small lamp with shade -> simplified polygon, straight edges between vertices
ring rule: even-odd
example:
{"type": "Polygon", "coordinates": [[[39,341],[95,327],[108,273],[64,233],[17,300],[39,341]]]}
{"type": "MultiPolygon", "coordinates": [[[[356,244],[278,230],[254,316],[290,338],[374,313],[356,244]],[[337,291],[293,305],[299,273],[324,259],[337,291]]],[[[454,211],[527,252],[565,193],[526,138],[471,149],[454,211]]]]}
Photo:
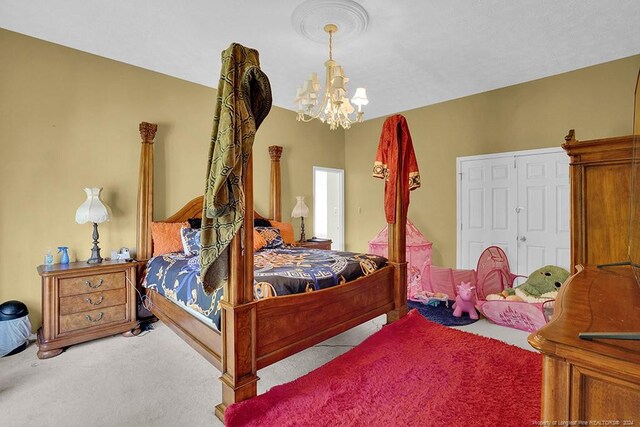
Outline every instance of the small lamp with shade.
{"type": "Polygon", "coordinates": [[[89,222],[93,223],[93,244],[91,256],[86,262],[90,264],[96,264],[101,263],[103,259],[100,254],[100,249],[98,246],[98,224],[109,221],[112,215],[111,210],[100,198],[101,188],[84,188],[87,198],[77,210],[76,215],[76,223],[83,224],[89,222]]]}
{"type": "Polygon", "coordinates": [[[304,196],[296,196],[297,201],[295,206],[291,214],[291,218],[301,218],[301,234],[299,242],[305,242],[306,240],[304,222],[304,218],[309,216],[309,209],[304,202],[304,196]]]}

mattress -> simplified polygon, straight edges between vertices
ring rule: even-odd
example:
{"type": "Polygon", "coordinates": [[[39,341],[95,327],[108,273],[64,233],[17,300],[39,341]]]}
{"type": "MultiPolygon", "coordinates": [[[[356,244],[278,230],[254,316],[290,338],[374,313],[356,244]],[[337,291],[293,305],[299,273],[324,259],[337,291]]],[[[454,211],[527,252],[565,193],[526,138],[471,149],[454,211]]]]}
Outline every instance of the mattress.
{"type": "MultiPolygon", "coordinates": [[[[387,259],[376,255],[296,247],[292,248],[263,249],[254,253],[254,297],[259,299],[305,292],[311,292],[341,284],[368,275],[386,265],[387,259]]],[[[171,253],[149,259],[143,286],[155,290],[170,300],[196,313],[199,317],[209,319],[219,330],[220,324],[220,301],[222,297],[222,287],[211,295],[205,293],[200,280],[200,268],[198,255],[188,256],[182,253],[171,253]]]]}
{"type": "Polygon", "coordinates": [[[186,255],[182,253],[170,253],[151,258],[147,264],[146,274],[142,286],[156,290],[159,294],[197,314],[202,320],[206,319],[214,324],[219,330],[220,320],[220,307],[219,303],[222,297],[222,287],[209,296],[205,293],[200,280],[200,267],[198,255],[186,255]]]}

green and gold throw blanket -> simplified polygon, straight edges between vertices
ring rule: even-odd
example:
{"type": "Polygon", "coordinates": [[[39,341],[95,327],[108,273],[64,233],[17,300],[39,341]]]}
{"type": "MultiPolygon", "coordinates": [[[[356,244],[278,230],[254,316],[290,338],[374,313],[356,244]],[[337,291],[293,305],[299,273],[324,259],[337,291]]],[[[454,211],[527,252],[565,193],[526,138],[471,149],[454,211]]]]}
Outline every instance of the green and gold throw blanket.
{"type": "Polygon", "coordinates": [[[245,213],[244,196],[244,180],[246,167],[251,151],[256,131],[269,112],[272,104],[271,90],[268,78],[260,69],[258,52],[233,42],[230,47],[222,52],[222,65],[214,113],[212,135],[208,159],[207,177],[203,205],[200,262],[201,266],[201,278],[205,291],[210,294],[223,285],[228,278],[228,245],[242,225],[245,213]]]}

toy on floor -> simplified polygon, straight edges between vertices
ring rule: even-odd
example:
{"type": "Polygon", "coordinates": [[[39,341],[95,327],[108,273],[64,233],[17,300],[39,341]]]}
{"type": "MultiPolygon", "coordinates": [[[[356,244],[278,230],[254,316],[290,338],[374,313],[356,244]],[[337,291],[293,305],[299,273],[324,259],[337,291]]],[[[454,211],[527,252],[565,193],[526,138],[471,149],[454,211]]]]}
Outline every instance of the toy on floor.
{"type": "Polygon", "coordinates": [[[461,317],[463,312],[467,312],[472,320],[478,319],[478,314],[475,307],[476,301],[476,297],[474,291],[475,287],[471,286],[471,282],[463,282],[457,286],[457,294],[456,299],[452,307],[454,309],[453,316],[456,317],[461,317]]]}
{"type": "Polygon", "coordinates": [[[525,283],[519,287],[506,289],[499,294],[492,294],[487,296],[485,301],[478,301],[477,306],[487,319],[497,324],[530,332],[536,331],[545,325],[553,312],[553,305],[559,289],[570,274],[564,268],[548,265],[533,272],[525,283]]]}
{"type": "Polygon", "coordinates": [[[422,273],[422,289],[434,292],[443,292],[452,295],[456,295],[456,285],[462,282],[469,282],[476,287],[475,292],[478,300],[485,300],[487,295],[500,292],[507,288],[511,288],[516,278],[522,277],[511,272],[507,256],[501,248],[496,246],[490,246],[480,253],[476,270],[468,269],[454,269],[430,265],[426,265],[422,273]]]}
{"type": "Polygon", "coordinates": [[[532,303],[540,303],[551,300],[556,298],[559,289],[564,282],[570,275],[568,271],[560,267],[551,265],[547,265],[531,273],[526,282],[519,287],[506,289],[499,294],[491,294],[486,297],[486,301],[498,300],[521,301],[532,303]]]}
{"type": "Polygon", "coordinates": [[[448,307],[449,296],[447,294],[439,292],[419,291],[413,295],[410,299],[414,301],[419,302],[425,305],[429,305],[434,307],[439,306],[440,302],[444,302],[446,307],[448,307]]]}

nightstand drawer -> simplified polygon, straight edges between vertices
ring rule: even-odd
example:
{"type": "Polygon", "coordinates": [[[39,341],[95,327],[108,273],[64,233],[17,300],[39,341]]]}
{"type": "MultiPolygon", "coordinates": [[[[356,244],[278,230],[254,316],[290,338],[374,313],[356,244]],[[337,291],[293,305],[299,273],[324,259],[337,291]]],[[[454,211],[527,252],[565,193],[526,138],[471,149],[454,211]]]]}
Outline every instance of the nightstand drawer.
{"type": "Polygon", "coordinates": [[[73,295],[83,294],[114,289],[123,288],[125,287],[125,272],[117,272],[113,273],[109,273],[71,278],[59,279],[59,296],[62,297],[73,295]]]}
{"type": "Polygon", "coordinates": [[[69,332],[87,328],[99,326],[110,323],[123,321],[126,317],[126,305],[120,305],[116,306],[74,314],[60,316],[59,331],[61,333],[69,332]]]}
{"type": "Polygon", "coordinates": [[[115,289],[115,290],[95,292],[91,293],[71,296],[60,298],[59,303],[59,309],[60,315],[64,315],[95,310],[122,304],[126,303],[126,288],[115,289]]]}
{"type": "Polygon", "coordinates": [[[328,239],[324,240],[309,240],[301,242],[295,242],[294,246],[307,248],[312,249],[316,249],[331,250],[332,240],[328,239]]]}

